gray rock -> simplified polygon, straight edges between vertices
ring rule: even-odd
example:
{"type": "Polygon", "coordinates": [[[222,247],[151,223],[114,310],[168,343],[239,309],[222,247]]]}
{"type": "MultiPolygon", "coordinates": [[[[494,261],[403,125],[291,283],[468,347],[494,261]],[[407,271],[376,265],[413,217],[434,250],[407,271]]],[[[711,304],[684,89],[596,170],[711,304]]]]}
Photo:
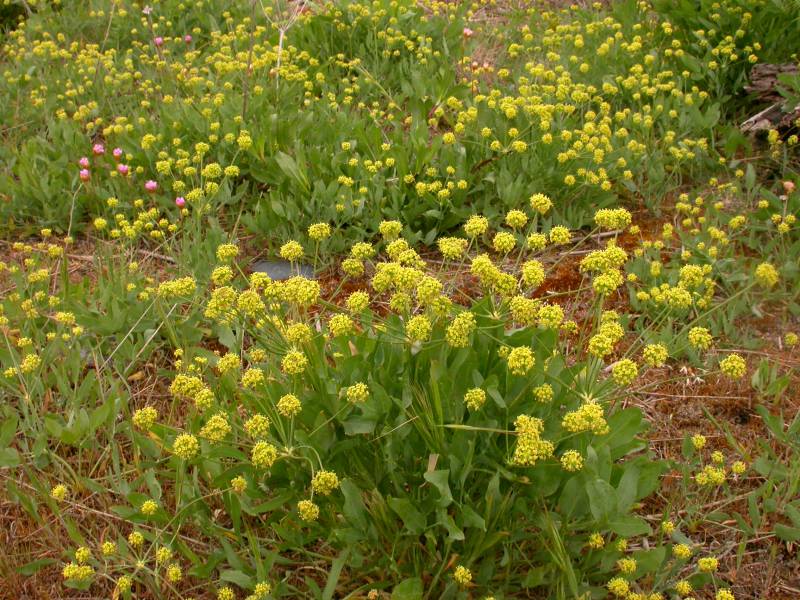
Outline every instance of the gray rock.
{"type": "Polygon", "coordinates": [[[255,272],[260,272],[265,273],[273,280],[286,280],[298,274],[310,279],[314,277],[314,271],[311,265],[300,263],[293,266],[290,262],[282,260],[260,260],[253,264],[252,269],[255,272]]]}

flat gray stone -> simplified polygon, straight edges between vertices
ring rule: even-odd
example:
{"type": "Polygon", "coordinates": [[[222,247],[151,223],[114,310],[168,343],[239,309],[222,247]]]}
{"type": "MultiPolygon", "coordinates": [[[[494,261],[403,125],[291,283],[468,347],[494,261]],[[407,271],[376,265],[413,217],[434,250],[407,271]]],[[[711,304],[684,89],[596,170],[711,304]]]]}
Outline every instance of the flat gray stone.
{"type": "Polygon", "coordinates": [[[273,280],[286,280],[298,274],[310,279],[314,277],[314,271],[311,265],[300,263],[293,266],[290,262],[282,260],[260,260],[253,264],[252,269],[255,272],[260,272],[265,273],[273,280]]]}

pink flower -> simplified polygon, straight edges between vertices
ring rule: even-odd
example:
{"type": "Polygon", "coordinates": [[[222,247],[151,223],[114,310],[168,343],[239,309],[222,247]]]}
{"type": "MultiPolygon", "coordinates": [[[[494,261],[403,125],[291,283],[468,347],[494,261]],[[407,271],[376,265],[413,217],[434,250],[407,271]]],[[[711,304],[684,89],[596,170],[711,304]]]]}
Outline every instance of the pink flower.
{"type": "Polygon", "coordinates": [[[82,157],[78,162],[79,166],[84,169],[87,169],[90,165],[89,159],[86,157],[82,157]]]}
{"type": "Polygon", "coordinates": [[[129,167],[127,165],[123,164],[118,164],[117,166],[117,170],[120,174],[124,176],[128,175],[129,171],[129,167]]]}
{"type": "Polygon", "coordinates": [[[147,192],[152,193],[153,193],[157,190],[158,186],[157,182],[156,182],[152,180],[148,180],[145,184],[145,188],[147,192]]]}
{"type": "Polygon", "coordinates": [[[467,27],[465,27],[462,33],[465,38],[469,38],[473,36],[474,34],[473,30],[467,27]]]}
{"type": "Polygon", "coordinates": [[[158,47],[162,46],[164,41],[162,37],[160,36],[158,36],[154,38],[154,42],[157,47],[158,47]]]}
{"type": "Polygon", "coordinates": [[[177,207],[182,208],[185,206],[186,202],[184,198],[180,196],[175,199],[175,203],[177,207]]]}
{"type": "Polygon", "coordinates": [[[105,148],[103,144],[98,143],[93,145],[93,154],[96,155],[103,155],[105,152],[105,148]]]}
{"type": "Polygon", "coordinates": [[[117,160],[121,159],[123,155],[123,152],[121,148],[118,147],[113,149],[112,153],[113,157],[117,160]]]}
{"type": "Polygon", "coordinates": [[[87,169],[81,169],[79,173],[79,176],[80,180],[84,182],[89,181],[90,177],[90,171],[87,169]]]}
{"type": "Polygon", "coordinates": [[[188,34],[184,36],[184,41],[186,44],[190,44],[191,43],[193,38],[192,37],[192,36],[188,34]]]}

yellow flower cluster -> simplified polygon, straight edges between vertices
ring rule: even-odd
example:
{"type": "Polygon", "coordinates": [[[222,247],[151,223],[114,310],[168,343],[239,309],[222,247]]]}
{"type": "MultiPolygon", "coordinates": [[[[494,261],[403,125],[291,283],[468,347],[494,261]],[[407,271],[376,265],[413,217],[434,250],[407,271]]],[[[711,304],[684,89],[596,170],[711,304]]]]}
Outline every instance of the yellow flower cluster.
{"type": "Polygon", "coordinates": [[[302,406],[300,399],[296,396],[292,394],[286,394],[281,397],[276,404],[276,408],[279,413],[286,418],[290,418],[300,413],[302,406]]]}
{"type": "Polygon", "coordinates": [[[688,334],[690,345],[699,350],[708,350],[711,346],[713,338],[707,328],[701,327],[693,327],[688,334]]]}
{"type": "Polygon", "coordinates": [[[609,433],[609,427],[605,419],[603,408],[599,403],[590,401],[585,403],[575,411],[572,411],[565,414],[562,420],[562,427],[566,430],[573,433],[586,432],[591,432],[598,435],[603,435],[609,433]]]}
{"type": "Polygon", "coordinates": [[[668,357],[668,349],[662,344],[648,344],[643,350],[642,357],[644,361],[648,366],[655,367],[659,367],[664,365],[668,357]]]}
{"type": "Polygon", "coordinates": [[[515,430],[518,435],[514,453],[510,461],[512,465],[524,467],[534,466],[538,461],[549,458],[553,455],[554,449],[552,442],[540,438],[543,428],[543,423],[540,419],[526,415],[520,415],[514,422],[515,430]]]}
{"type": "Polygon", "coordinates": [[[219,443],[231,433],[231,426],[228,421],[227,417],[225,413],[217,413],[210,418],[200,430],[199,435],[212,443],[219,443]]]}
{"type": "Polygon", "coordinates": [[[293,349],[288,352],[281,360],[281,368],[283,372],[289,375],[301,375],[306,369],[308,364],[308,360],[304,354],[299,350],[293,349]]]}
{"type": "Polygon", "coordinates": [[[467,568],[462,565],[458,565],[454,572],[454,579],[459,586],[463,587],[467,587],[471,582],[473,577],[471,571],[467,568]]]}
{"type": "Polygon", "coordinates": [[[612,353],[616,344],[624,337],[624,331],[618,321],[618,317],[616,313],[606,312],[602,316],[598,332],[590,338],[588,346],[589,352],[597,357],[602,358],[612,353]]]}
{"type": "Polygon", "coordinates": [[[741,379],[746,373],[746,364],[743,358],[739,354],[732,353],[720,361],[719,365],[721,371],[733,379],[741,379]]]}
{"type": "Polygon", "coordinates": [[[535,363],[533,353],[529,347],[516,347],[511,350],[507,357],[507,362],[509,370],[512,374],[520,376],[527,374],[533,367],[535,363]]]}
{"type": "Polygon", "coordinates": [[[366,402],[369,398],[370,394],[368,386],[364,382],[359,382],[352,385],[347,388],[345,394],[349,402],[354,404],[366,402]]]}
{"type": "Polygon", "coordinates": [[[612,376],[615,383],[621,386],[628,386],[638,375],[638,368],[635,362],[626,358],[615,363],[612,368],[612,376]]]}
{"type": "Polygon", "coordinates": [[[428,340],[431,334],[432,326],[429,318],[424,315],[418,315],[411,318],[406,325],[406,333],[410,341],[415,342],[424,342],[428,340]]]}
{"type": "Polygon", "coordinates": [[[465,393],[464,402],[471,411],[478,411],[482,407],[486,400],[486,395],[485,391],[479,388],[472,388],[465,393]]]}
{"type": "Polygon", "coordinates": [[[583,456],[577,451],[573,450],[569,450],[563,453],[560,460],[563,469],[568,472],[575,472],[581,470],[583,466],[583,456]]]}
{"type": "Polygon", "coordinates": [[[245,432],[252,438],[256,440],[266,438],[269,432],[270,424],[269,418],[260,414],[256,414],[249,418],[244,424],[245,432]]]}
{"type": "Polygon", "coordinates": [[[469,344],[469,338],[477,326],[474,315],[469,310],[458,314],[454,319],[446,331],[446,339],[448,344],[455,348],[466,348],[469,344]]]}
{"type": "Polygon", "coordinates": [[[95,572],[92,566],[83,564],[69,563],[62,570],[62,575],[64,579],[68,581],[81,582],[88,581],[93,577],[95,572]]]}
{"type": "Polygon", "coordinates": [[[184,277],[178,279],[162,282],[159,286],[157,292],[157,296],[167,299],[172,299],[191,296],[196,292],[196,281],[191,277],[184,277]]]}
{"type": "Polygon", "coordinates": [[[181,434],[175,438],[173,445],[173,453],[178,457],[184,460],[190,460],[198,454],[200,448],[199,443],[196,437],[190,434],[181,434]]]}
{"type": "Polygon", "coordinates": [[[264,469],[269,469],[277,459],[278,455],[277,449],[270,443],[263,441],[259,441],[254,446],[251,453],[251,459],[254,466],[264,469]]]}
{"type": "Polygon", "coordinates": [[[318,519],[320,511],[319,507],[313,502],[309,500],[302,500],[298,502],[298,512],[302,520],[308,522],[312,522],[318,519]]]}
{"type": "Polygon", "coordinates": [[[313,491],[324,496],[330,495],[333,491],[339,487],[339,480],[337,474],[331,471],[321,470],[314,475],[311,483],[313,491]]]}

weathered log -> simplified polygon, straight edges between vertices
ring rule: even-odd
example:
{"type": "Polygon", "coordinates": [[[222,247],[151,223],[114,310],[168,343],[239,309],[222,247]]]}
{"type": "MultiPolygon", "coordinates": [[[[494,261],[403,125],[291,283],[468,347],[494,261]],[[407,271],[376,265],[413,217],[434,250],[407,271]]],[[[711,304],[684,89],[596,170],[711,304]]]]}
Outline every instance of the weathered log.
{"type": "Polygon", "coordinates": [[[761,100],[765,102],[778,102],[783,98],[778,91],[779,83],[778,77],[783,74],[797,74],[800,70],[796,63],[774,64],[765,63],[755,65],[751,71],[749,84],[743,88],[748,92],[754,94],[761,100]]]}

